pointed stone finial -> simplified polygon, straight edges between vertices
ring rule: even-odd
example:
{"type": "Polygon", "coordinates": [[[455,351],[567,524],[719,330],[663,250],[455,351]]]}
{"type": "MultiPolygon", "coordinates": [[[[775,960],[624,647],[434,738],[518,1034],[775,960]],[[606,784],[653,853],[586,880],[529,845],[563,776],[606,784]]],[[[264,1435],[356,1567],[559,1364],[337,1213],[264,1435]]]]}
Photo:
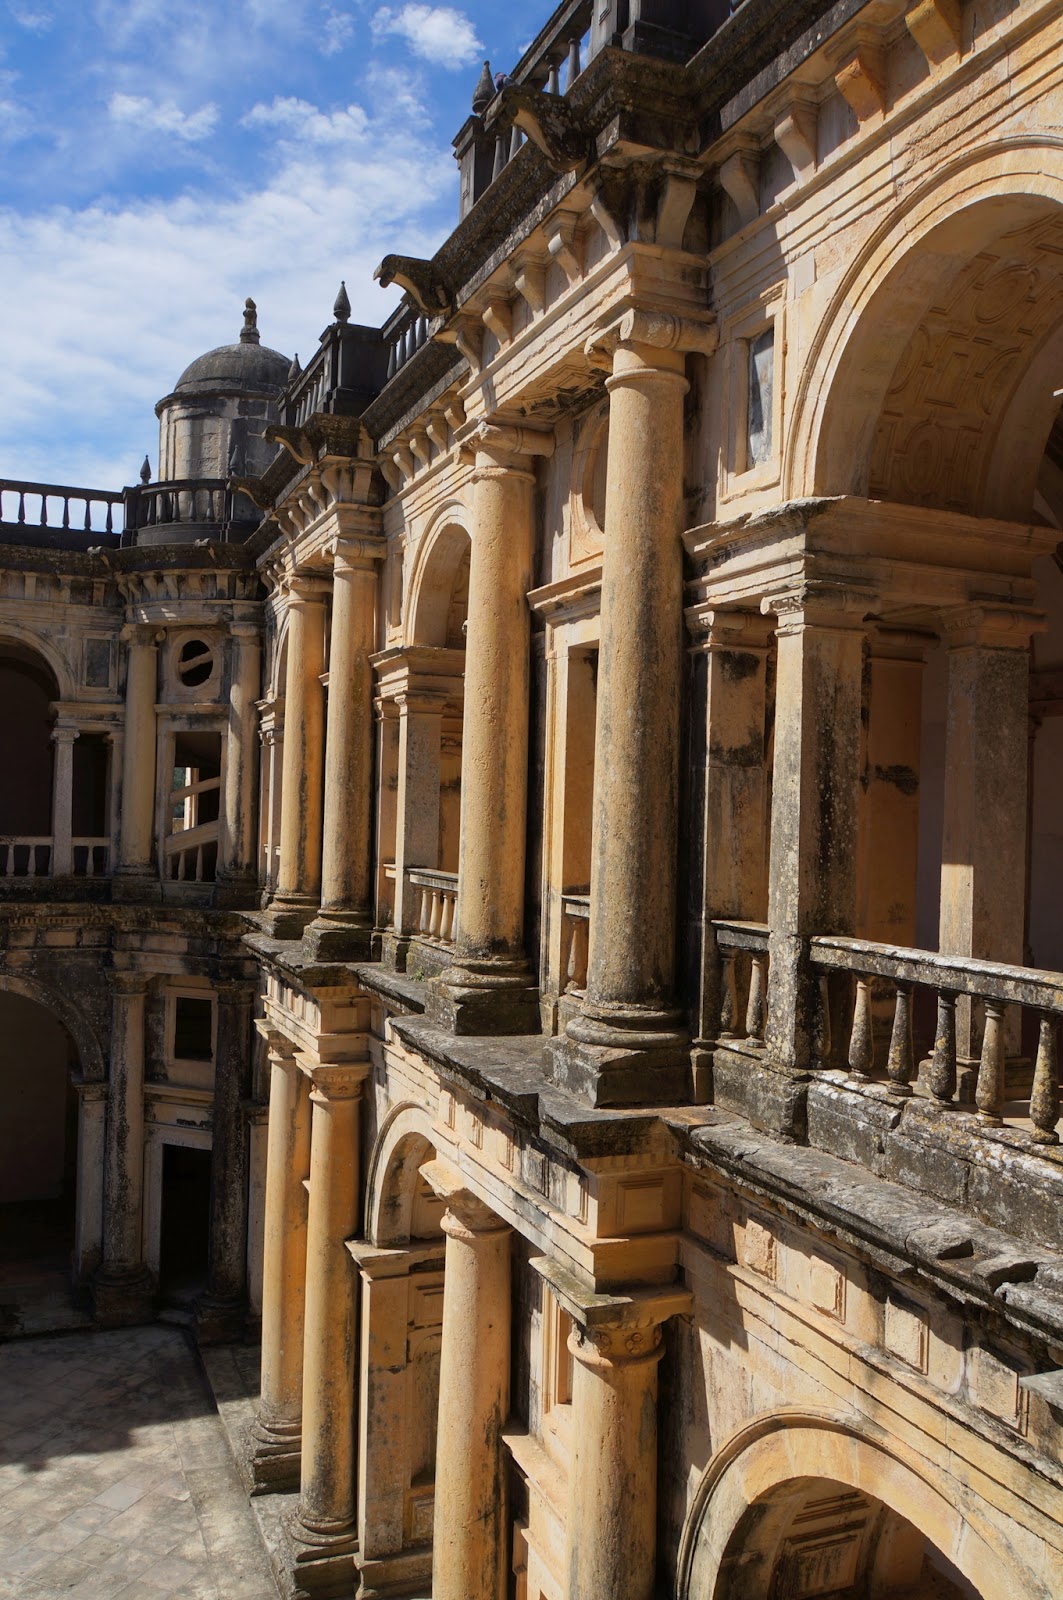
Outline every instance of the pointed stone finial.
{"type": "Polygon", "coordinates": [[[140,480],[143,485],[150,483],[151,477],[151,470],[149,457],[146,454],[140,470],[140,480]]]}
{"type": "Polygon", "coordinates": [[[351,304],[345,286],[345,281],[341,281],[341,286],[334,305],[334,315],[337,322],[345,323],[349,320],[351,313],[351,304]]]}
{"type": "Polygon", "coordinates": [[[288,381],[289,385],[293,384],[301,375],[302,369],[297,352],[293,357],[288,374],[288,381]]]}
{"type": "Polygon", "coordinates": [[[240,342],[257,344],[261,341],[257,325],[257,307],[255,301],[249,297],[245,300],[244,319],[244,325],[240,334],[240,342]]]}
{"type": "Polygon", "coordinates": [[[482,71],[473,94],[472,103],[472,111],[478,115],[482,114],[494,97],[495,93],[494,79],[492,75],[489,61],[485,59],[482,71]]]}

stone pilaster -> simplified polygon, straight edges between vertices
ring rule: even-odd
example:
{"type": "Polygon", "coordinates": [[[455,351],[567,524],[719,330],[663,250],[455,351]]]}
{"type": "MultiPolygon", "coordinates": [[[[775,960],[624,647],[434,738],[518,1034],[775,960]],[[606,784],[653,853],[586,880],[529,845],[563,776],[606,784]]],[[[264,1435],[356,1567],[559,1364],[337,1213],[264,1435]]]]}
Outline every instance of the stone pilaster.
{"type": "Polygon", "coordinates": [[[509,1531],[501,1434],[508,1415],[511,1353],[511,1230],[442,1162],[436,1161],[421,1169],[431,1185],[447,1202],[442,1224],[446,1239],[442,1340],[440,1363],[432,1587],[433,1600],[504,1600],[509,1568],[509,1531]]]}
{"type": "Polygon", "coordinates": [[[153,1306],[153,1283],[143,1257],[143,1220],[145,1003],[149,977],[138,972],[111,972],[110,977],[112,996],[112,1019],[105,1136],[105,1163],[102,1261],[93,1281],[95,1316],[103,1326],[112,1326],[148,1320],[153,1306]]]}
{"type": "Polygon", "coordinates": [[[128,648],[123,739],[119,855],[116,877],[134,880],[128,887],[135,895],[137,879],[146,893],[149,882],[153,890],[159,892],[155,863],[154,826],[156,787],[156,704],[158,643],[164,637],[151,626],[131,625],[121,635],[128,648]]]}
{"type": "Polygon", "coordinates": [[[72,842],[73,762],[73,748],[79,732],[73,726],[62,725],[54,729],[51,736],[54,749],[53,791],[52,802],[52,835],[51,876],[64,876],[72,874],[74,865],[72,842]]]}
{"type": "Polygon", "coordinates": [[[713,326],[632,310],[595,346],[592,353],[609,361],[610,418],[597,709],[588,974],[584,1005],[552,1052],[555,1080],[594,1105],[676,1102],[690,1097],[689,1039],[674,998],[680,712],[683,653],[683,406],[687,352],[711,353],[717,340],[713,326]]]}
{"type": "Polygon", "coordinates": [[[258,724],[257,702],[260,694],[262,637],[260,628],[243,622],[231,626],[229,695],[220,862],[218,876],[220,903],[252,903],[257,885],[256,830],[259,773],[258,740],[253,736],[258,724]]]}
{"type": "Polygon", "coordinates": [[[306,1264],[306,1299],[303,1359],[302,1457],[298,1519],[294,1529],[298,1544],[296,1579],[299,1589],[315,1595],[348,1594],[354,1577],[355,1507],[356,1276],[346,1243],[356,1232],[359,1200],[359,1125],[361,1093],[369,1065],[362,1063],[306,1068],[311,1080],[312,1126],[306,1264]]]}
{"type": "Polygon", "coordinates": [[[207,1289],[196,1308],[197,1332],[201,1344],[238,1339],[243,1333],[247,1309],[247,1232],[249,1149],[244,1104],[250,1090],[251,1007],[255,989],[251,983],[227,982],[216,989],[217,1017],[212,1124],[209,1255],[207,1289]]]}
{"type": "MultiPolygon", "coordinates": [[[[808,939],[818,933],[852,934],[855,923],[861,750],[864,619],[874,597],[857,590],[809,581],[793,594],[770,602],[779,619],[768,921],[770,959],[766,1040],[769,1063],[785,1073],[800,1073],[814,1065],[819,996],[808,960],[808,939]]],[[[783,1123],[792,1113],[791,1091],[780,1088],[779,1116],[783,1123]]]]}
{"type": "Polygon", "coordinates": [[[305,1184],[310,1168],[310,1118],[309,1082],[296,1064],[293,1047],[276,1034],[270,1035],[270,1079],[263,1254],[261,1387],[258,1413],[251,1440],[253,1481],[260,1491],[296,1488],[300,1472],[307,1221],[308,1199],[305,1184]]]}
{"type": "Polygon", "coordinates": [[[502,1034],[534,1033],[540,1028],[537,993],[524,949],[524,906],[530,669],[530,614],[526,597],[531,586],[534,545],[534,459],[553,453],[553,435],[483,423],[477,433],[464,704],[460,843],[455,965],[433,983],[428,1009],[434,1020],[455,1033],[502,1034]]]}
{"type": "Polygon", "coordinates": [[[87,1283],[101,1260],[106,1149],[106,1111],[109,1085],[98,1081],[82,1081],[75,1084],[78,1097],[77,1174],[77,1197],[74,1254],[74,1272],[78,1283],[87,1283]]]}
{"type": "Polygon", "coordinates": [[[328,586],[321,578],[296,576],[289,579],[287,659],[278,889],[268,911],[268,927],[274,938],[298,938],[320,903],[323,820],[324,752],[324,693],[321,680],[324,670],[325,608],[328,586]]]}
{"type": "Polygon", "coordinates": [[[304,934],[309,954],[322,959],[364,959],[369,957],[373,928],[371,877],[371,846],[373,755],[373,674],[371,659],[375,644],[378,574],[387,549],[380,539],[339,539],[335,546],[325,777],[325,803],[320,914],[304,934]]]}

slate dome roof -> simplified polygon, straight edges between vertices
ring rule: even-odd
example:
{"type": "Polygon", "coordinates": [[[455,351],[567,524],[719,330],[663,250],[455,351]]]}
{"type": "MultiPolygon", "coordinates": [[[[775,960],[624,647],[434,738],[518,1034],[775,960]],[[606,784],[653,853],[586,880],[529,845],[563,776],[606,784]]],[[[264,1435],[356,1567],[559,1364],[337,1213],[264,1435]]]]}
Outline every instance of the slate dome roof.
{"type": "Polygon", "coordinates": [[[219,389],[235,388],[243,391],[275,393],[286,388],[291,364],[290,358],[261,344],[257,324],[257,312],[254,301],[248,299],[244,314],[244,325],[239,342],[218,347],[198,357],[184,370],[175,387],[174,394],[205,393],[219,389]]]}

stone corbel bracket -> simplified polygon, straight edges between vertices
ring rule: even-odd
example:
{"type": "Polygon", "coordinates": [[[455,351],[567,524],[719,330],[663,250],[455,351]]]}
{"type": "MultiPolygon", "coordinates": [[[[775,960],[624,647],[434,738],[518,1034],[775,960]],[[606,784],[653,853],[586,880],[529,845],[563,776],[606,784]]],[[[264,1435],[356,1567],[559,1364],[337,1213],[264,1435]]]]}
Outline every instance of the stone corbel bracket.
{"type": "Polygon", "coordinates": [[[614,322],[589,338],[585,346],[585,354],[591,365],[602,370],[611,370],[613,355],[620,344],[633,344],[663,351],[711,356],[718,348],[719,336],[715,316],[711,313],[702,318],[686,317],[653,309],[629,308],[614,322]]]}
{"type": "Polygon", "coordinates": [[[479,375],[483,362],[482,350],[484,325],[480,317],[470,310],[463,310],[455,315],[433,335],[440,343],[456,345],[461,354],[466,360],[474,375],[479,375]]]}
{"type": "Polygon", "coordinates": [[[810,97],[795,95],[778,112],[773,129],[775,141],[791,165],[796,183],[814,173],[817,163],[818,104],[810,97]]]}
{"type": "Polygon", "coordinates": [[[505,86],[496,102],[499,108],[493,121],[512,124],[528,137],[542,152],[551,168],[558,173],[572,172],[587,164],[591,153],[591,136],[582,120],[571,105],[564,99],[521,84],[505,86]]]}
{"type": "Polygon", "coordinates": [[[905,17],[907,29],[919,47],[932,71],[957,60],[962,51],[962,21],[960,0],[918,0],[905,17]]]}
{"type": "Polygon", "coordinates": [[[752,136],[745,136],[735,141],[729,153],[724,155],[717,172],[719,184],[735,206],[742,227],[756,221],[760,214],[760,176],[761,152],[758,141],[752,136]]]}
{"type": "Polygon", "coordinates": [[[280,424],[270,424],[264,430],[264,437],[269,442],[281,445],[297,463],[304,466],[312,463],[316,457],[316,447],[314,442],[305,430],[280,424]]]}
{"type": "Polygon", "coordinates": [[[564,273],[570,288],[582,280],[582,266],[578,252],[577,230],[580,218],[578,214],[567,212],[558,212],[547,220],[544,226],[548,252],[551,258],[556,261],[564,273]]]}
{"type": "Polygon", "coordinates": [[[838,91],[851,107],[861,124],[883,114],[886,109],[886,65],[880,40],[874,34],[862,33],[851,40],[847,49],[836,61],[834,76],[838,91]]]}
{"type": "Polygon", "coordinates": [[[394,254],[384,257],[373,276],[385,288],[396,282],[407,292],[423,314],[432,318],[448,315],[453,306],[453,295],[439,276],[431,261],[394,254]]]}

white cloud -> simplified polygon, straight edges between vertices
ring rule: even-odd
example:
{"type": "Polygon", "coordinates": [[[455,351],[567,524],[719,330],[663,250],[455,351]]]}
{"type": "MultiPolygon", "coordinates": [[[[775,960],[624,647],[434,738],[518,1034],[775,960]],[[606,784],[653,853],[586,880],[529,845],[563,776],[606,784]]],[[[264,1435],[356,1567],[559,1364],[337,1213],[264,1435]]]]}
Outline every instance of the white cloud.
{"type": "Polygon", "coordinates": [[[157,102],[147,98],[116,92],[111,97],[108,103],[109,114],[114,122],[135,124],[139,130],[166,133],[188,142],[196,142],[210,136],[218,123],[218,110],[214,104],[208,104],[191,113],[184,113],[173,101],[157,102]]]}
{"type": "Polygon", "coordinates": [[[364,139],[369,127],[369,120],[364,110],[355,104],[335,112],[324,112],[307,101],[292,97],[277,97],[270,104],[258,103],[241,119],[242,126],[252,129],[274,129],[292,141],[322,145],[350,143],[364,139]]]}
{"type": "Polygon", "coordinates": [[[469,65],[481,55],[483,49],[471,20],[454,7],[410,3],[397,9],[389,6],[381,7],[372,18],[372,31],[377,35],[397,34],[405,38],[416,55],[434,65],[453,70],[469,65]]]}
{"type": "Polygon", "coordinates": [[[353,18],[349,15],[335,10],[330,10],[325,20],[320,48],[323,55],[330,56],[340,53],[347,45],[353,36],[355,26],[353,18]]]}
{"type": "Polygon", "coordinates": [[[47,10],[35,9],[21,5],[11,4],[8,9],[15,22],[20,26],[32,32],[41,33],[49,31],[54,24],[55,19],[53,14],[47,10]]]}

